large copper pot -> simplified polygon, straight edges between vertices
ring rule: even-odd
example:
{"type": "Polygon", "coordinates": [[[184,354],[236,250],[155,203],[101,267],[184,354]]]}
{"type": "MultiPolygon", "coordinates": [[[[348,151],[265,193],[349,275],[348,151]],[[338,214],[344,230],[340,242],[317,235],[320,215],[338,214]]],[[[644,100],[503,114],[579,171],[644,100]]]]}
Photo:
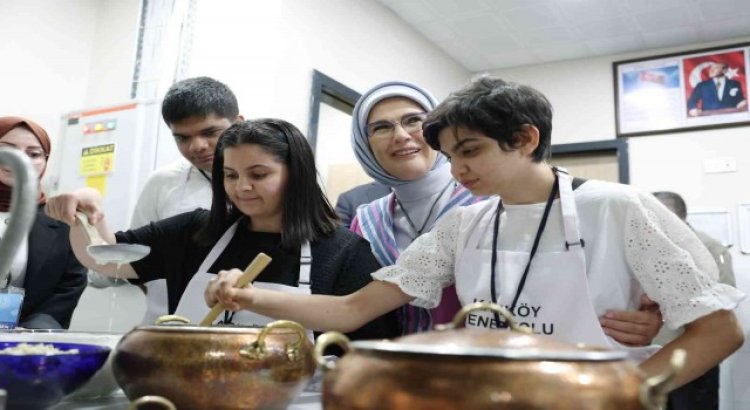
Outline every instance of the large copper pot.
{"type": "Polygon", "coordinates": [[[673,359],[673,368],[667,374],[647,380],[635,365],[626,361],[624,352],[570,344],[531,334],[527,328],[518,326],[506,310],[496,305],[480,303],[465,307],[456,317],[452,325],[444,326],[441,330],[407,336],[389,341],[364,341],[350,342],[341,333],[329,332],[319,337],[316,346],[316,355],[320,366],[327,370],[324,377],[323,402],[325,409],[406,409],[411,410],[442,409],[521,409],[604,410],[657,409],[664,404],[668,384],[684,361],[684,350],[673,359]],[[478,329],[456,329],[470,312],[477,309],[490,309],[503,315],[515,332],[478,329]],[[336,364],[323,360],[322,352],[330,345],[341,346],[347,352],[336,364]]]}
{"type": "Polygon", "coordinates": [[[230,326],[218,326],[208,327],[177,325],[139,326],[123,336],[116,349],[112,366],[115,377],[129,399],[133,400],[145,396],[162,396],[175,404],[179,410],[200,409],[284,409],[303,389],[315,370],[313,347],[300,324],[289,321],[276,321],[261,328],[230,326]]]}

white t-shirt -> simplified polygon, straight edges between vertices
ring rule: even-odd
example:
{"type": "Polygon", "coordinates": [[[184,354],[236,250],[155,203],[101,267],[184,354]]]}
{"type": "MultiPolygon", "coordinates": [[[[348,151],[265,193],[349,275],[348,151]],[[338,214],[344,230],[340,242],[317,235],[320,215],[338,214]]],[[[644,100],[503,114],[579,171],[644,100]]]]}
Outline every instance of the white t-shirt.
{"type": "Polygon", "coordinates": [[[198,208],[210,209],[212,198],[211,183],[207,177],[191,164],[185,161],[180,161],[156,170],[148,179],[138,199],[131,221],[131,229],[138,228],[151,222],[161,220],[182,213],[192,211],[198,208]]]}
{"type": "MultiPolygon", "coordinates": [[[[734,308],[745,297],[743,293],[732,287],[717,282],[718,272],[713,258],[692,231],[653,196],[625,185],[589,180],[574,191],[585,252],[590,296],[596,313],[600,316],[610,309],[638,309],[640,294],[645,293],[660,305],[666,324],[671,328],[676,328],[717,310],[734,308]]],[[[493,198],[470,206],[457,208],[444,216],[432,231],[419,238],[400,256],[395,265],[383,268],[373,274],[373,278],[394,283],[404,292],[416,298],[411,304],[431,309],[439,303],[442,287],[454,283],[454,263],[461,255],[473,228],[469,223],[485,212],[494,212],[499,198],[493,198]]],[[[542,216],[545,203],[526,205],[506,205],[500,221],[498,250],[529,252],[542,216]]],[[[538,251],[547,252],[564,250],[565,239],[563,234],[559,200],[555,200],[538,251]]],[[[492,249],[492,225],[475,227],[486,231],[479,248],[492,249]]],[[[534,281],[533,261],[528,280],[534,281]]]]}

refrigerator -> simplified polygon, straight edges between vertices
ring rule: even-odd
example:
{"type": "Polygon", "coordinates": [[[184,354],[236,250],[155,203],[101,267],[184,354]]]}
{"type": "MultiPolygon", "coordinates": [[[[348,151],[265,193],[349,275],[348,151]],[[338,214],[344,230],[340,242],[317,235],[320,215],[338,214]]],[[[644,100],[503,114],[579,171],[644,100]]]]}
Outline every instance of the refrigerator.
{"type": "Polygon", "coordinates": [[[86,108],[72,111],[62,116],[59,135],[55,141],[44,183],[48,194],[54,195],[86,187],[98,189],[103,194],[103,206],[110,228],[114,231],[127,229],[139,194],[148,177],[155,169],[181,158],[169,129],[162,120],[160,111],[161,101],[131,101],[110,106],[86,108]]]}

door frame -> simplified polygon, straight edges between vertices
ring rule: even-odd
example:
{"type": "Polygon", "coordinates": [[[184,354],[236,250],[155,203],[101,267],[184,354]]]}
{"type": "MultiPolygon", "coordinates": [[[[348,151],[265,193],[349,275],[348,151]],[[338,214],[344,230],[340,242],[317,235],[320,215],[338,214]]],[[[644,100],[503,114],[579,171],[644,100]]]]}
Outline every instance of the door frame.
{"type": "Polygon", "coordinates": [[[561,144],[552,145],[551,150],[551,155],[560,154],[582,154],[596,152],[610,152],[614,151],[618,162],[618,168],[619,182],[623,184],[629,184],[629,164],[628,145],[627,138],[618,138],[618,139],[589,142],[561,144]]]}
{"type": "MultiPolygon", "coordinates": [[[[354,107],[361,94],[341,83],[317,70],[313,70],[313,77],[311,95],[311,101],[308,125],[308,141],[315,153],[318,133],[320,110],[320,106],[327,98],[354,107]]],[[[335,105],[331,106],[341,109],[335,105]]]]}

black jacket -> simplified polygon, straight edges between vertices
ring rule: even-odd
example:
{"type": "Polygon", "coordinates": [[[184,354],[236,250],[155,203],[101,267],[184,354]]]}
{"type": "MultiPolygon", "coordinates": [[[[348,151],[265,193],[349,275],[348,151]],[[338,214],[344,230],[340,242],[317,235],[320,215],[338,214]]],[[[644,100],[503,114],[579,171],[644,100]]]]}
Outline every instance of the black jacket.
{"type": "MultiPolygon", "coordinates": [[[[151,253],[141,260],[131,264],[141,282],[166,278],[167,284],[169,311],[174,312],[185,289],[212,246],[199,244],[194,240],[194,234],[205,222],[209,211],[197,210],[164,219],[136,229],[116,233],[117,242],[143,244],[151,247],[151,253]]],[[[312,294],[346,295],[356,291],[372,281],[371,273],[381,267],[372,254],[369,242],[340,226],[329,236],[311,244],[312,260],[311,273],[311,290],[312,294]]],[[[246,266],[261,251],[269,255],[273,260],[257,279],[261,282],[278,283],[295,286],[299,270],[299,249],[290,253],[278,247],[278,238],[265,241],[264,237],[275,234],[251,233],[244,229],[238,229],[232,240],[212,266],[209,272],[246,266]]],[[[400,330],[395,312],[391,312],[367,324],[357,331],[350,333],[351,339],[376,339],[400,336],[400,330]]],[[[204,303],[201,299],[195,303],[204,303]]]]}
{"type": "Polygon", "coordinates": [[[355,187],[339,195],[335,208],[336,211],[339,216],[344,227],[350,227],[352,219],[354,218],[357,209],[360,205],[368,203],[387,195],[391,192],[389,187],[377,182],[373,182],[355,187]]]}
{"type": "Polygon", "coordinates": [[[87,285],[87,269],[81,265],[74,255],[70,245],[68,225],[48,217],[40,206],[30,232],[28,241],[28,260],[24,282],[25,296],[18,325],[26,328],[49,329],[68,328],[75,308],[81,295],[87,285]]]}

